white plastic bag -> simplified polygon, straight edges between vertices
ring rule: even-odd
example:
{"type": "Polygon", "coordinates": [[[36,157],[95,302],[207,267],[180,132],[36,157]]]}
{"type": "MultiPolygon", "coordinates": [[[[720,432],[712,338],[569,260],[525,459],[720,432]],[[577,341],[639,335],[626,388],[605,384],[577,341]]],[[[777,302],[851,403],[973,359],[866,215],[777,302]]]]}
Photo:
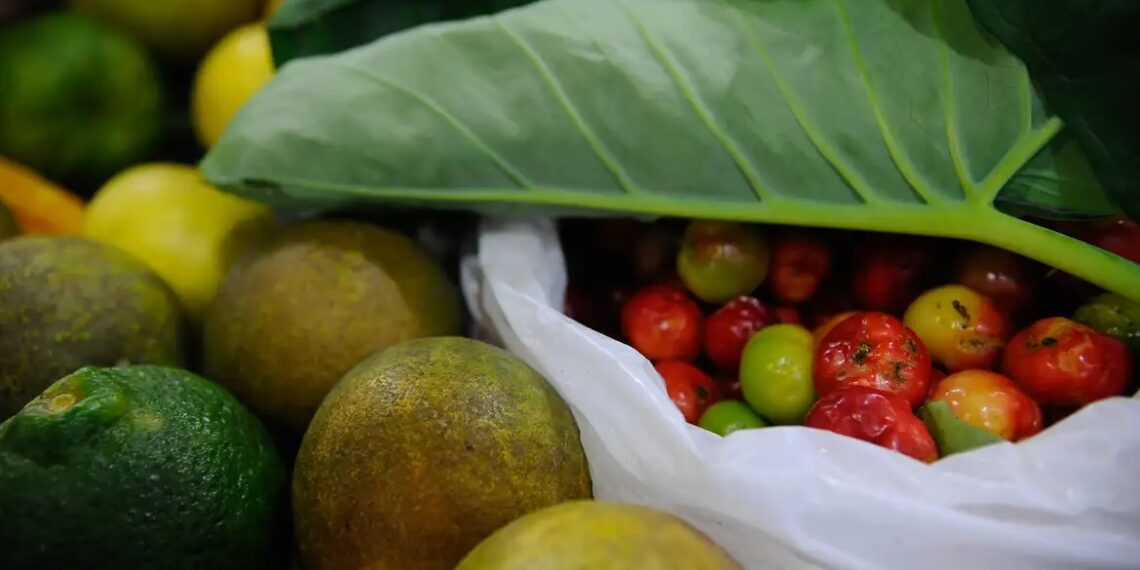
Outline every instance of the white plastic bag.
{"type": "Polygon", "coordinates": [[[1018,444],[996,444],[927,465],[866,442],[804,427],[777,427],[736,432],[725,439],[685,423],[649,362],[632,349],[560,314],[566,281],[564,261],[553,221],[483,221],[476,252],[463,260],[463,288],[473,312],[489,336],[525,360],[553,383],[575,412],[590,463],[597,498],[638,503],[677,514],[701,529],[750,569],[819,568],[868,569],[1059,569],[1140,568],[1140,399],[1117,398],[1093,404],[1037,436],[1018,444]]]}

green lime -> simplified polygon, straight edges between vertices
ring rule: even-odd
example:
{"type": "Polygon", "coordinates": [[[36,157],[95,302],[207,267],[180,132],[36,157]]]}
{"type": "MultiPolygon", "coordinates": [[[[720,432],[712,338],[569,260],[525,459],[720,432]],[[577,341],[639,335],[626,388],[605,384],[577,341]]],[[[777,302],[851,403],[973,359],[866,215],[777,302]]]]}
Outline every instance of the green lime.
{"type": "Polygon", "coordinates": [[[722,436],[726,436],[730,433],[743,429],[762,428],[768,424],[746,404],[735,400],[724,400],[711,405],[702,415],[698,425],[702,428],[722,436]]]}
{"type": "Polygon", "coordinates": [[[802,326],[790,324],[779,324],[763,328],[752,336],[743,351],[740,368],[741,388],[746,402],[761,415],[776,424],[796,424],[801,422],[816,399],[812,376],[813,340],[812,333],[802,326]]]}
{"type": "Polygon", "coordinates": [[[56,382],[0,427],[0,532],[4,546],[0,551],[0,568],[92,568],[187,570],[195,569],[246,570],[267,568],[279,545],[279,516],[283,511],[286,472],[269,436],[257,419],[220,387],[185,370],[156,366],[129,366],[113,368],[84,368],[56,382]]]}
{"type": "Polygon", "coordinates": [[[161,86],[157,70],[141,45],[117,30],[81,16],[66,12],[55,12],[18,23],[0,33],[0,141],[0,153],[52,179],[80,184],[95,184],[147,155],[162,127],[161,86]]]}

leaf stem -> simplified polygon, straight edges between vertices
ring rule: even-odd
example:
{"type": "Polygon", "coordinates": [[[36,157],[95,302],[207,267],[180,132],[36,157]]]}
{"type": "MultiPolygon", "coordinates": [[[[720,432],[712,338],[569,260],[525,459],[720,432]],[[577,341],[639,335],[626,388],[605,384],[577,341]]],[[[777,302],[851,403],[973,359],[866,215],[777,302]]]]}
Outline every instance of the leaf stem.
{"type": "Polygon", "coordinates": [[[1064,126],[1063,120],[1053,116],[1041,126],[1019,140],[995,166],[983,181],[977,192],[969,197],[975,204],[982,205],[991,204],[998,194],[1005,186],[1030,160],[1056,137],[1064,126]]]}
{"type": "Polygon", "coordinates": [[[1136,301],[1140,301],[1140,266],[1126,259],[1068,236],[994,210],[977,213],[970,226],[972,235],[963,235],[958,237],[985,242],[1020,254],[1085,279],[1107,290],[1115,292],[1136,301]],[[1002,226],[1000,231],[991,231],[995,224],[1002,226]]]}
{"type": "MultiPolygon", "coordinates": [[[[353,198],[374,199],[380,193],[386,200],[433,207],[486,204],[480,211],[497,215],[510,210],[534,216],[534,208],[517,209],[525,204],[549,208],[550,214],[565,213],[569,210],[668,217],[729,220],[733,221],[859,230],[965,239],[998,246],[1076,275],[1106,289],[1140,301],[1140,266],[1108,252],[1064,235],[1002,213],[989,206],[966,202],[939,208],[918,204],[893,203],[871,208],[855,204],[771,201],[744,208],[732,201],[692,200],[666,195],[644,194],[637,199],[635,212],[623,194],[573,191],[563,188],[537,188],[527,191],[497,188],[384,188],[382,192],[364,187],[292,180],[279,182],[278,197],[295,205],[299,202],[319,203],[334,192],[350,203],[353,198]]],[[[231,183],[212,177],[215,184],[229,191],[265,201],[267,197],[240,183],[231,183]]]]}

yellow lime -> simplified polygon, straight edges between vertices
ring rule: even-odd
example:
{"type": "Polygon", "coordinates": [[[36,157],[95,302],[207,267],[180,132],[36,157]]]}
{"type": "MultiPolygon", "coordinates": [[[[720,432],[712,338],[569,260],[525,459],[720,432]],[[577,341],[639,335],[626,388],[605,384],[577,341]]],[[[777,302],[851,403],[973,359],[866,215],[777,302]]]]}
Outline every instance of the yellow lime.
{"type": "Polygon", "coordinates": [[[94,197],[86,212],[86,232],[89,237],[120,248],[145,262],[171,286],[195,321],[199,322],[208,304],[212,301],[230,263],[269,234],[275,225],[273,213],[268,207],[221,192],[204,182],[196,168],[184,165],[167,163],[151,163],[130,168],[111,179],[94,197]]]}
{"type": "Polygon", "coordinates": [[[272,77],[274,70],[267,31],[263,24],[252,24],[236,29],[220,41],[208,54],[199,68],[193,87],[192,100],[193,124],[199,140],[206,147],[212,146],[220,136],[228,123],[244,103],[272,77]]]}

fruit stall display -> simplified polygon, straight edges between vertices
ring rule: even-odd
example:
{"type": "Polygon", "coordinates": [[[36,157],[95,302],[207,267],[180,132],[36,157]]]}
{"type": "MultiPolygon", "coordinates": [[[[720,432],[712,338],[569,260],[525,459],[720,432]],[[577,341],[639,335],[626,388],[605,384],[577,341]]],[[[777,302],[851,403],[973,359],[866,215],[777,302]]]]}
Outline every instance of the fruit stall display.
{"type": "Polygon", "coordinates": [[[851,567],[1117,567],[1137,559],[1140,505],[1112,473],[1130,472],[1140,448],[1137,370],[1140,347],[1140,136],[1137,6],[1114,2],[939,0],[400,0],[61,0],[0,5],[0,568],[405,570],[846,568],[851,567]],[[1119,430],[1090,428],[1110,464],[1062,466],[1043,438],[1115,408],[1119,430]],[[918,487],[937,479],[940,502],[921,504],[918,487]],[[907,529],[904,538],[880,542],[875,529],[907,529]],[[1013,463],[1027,471],[986,473],[984,466],[1013,463]],[[745,447],[786,450],[757,460],[745,447]],[[659,431],[634,434],[635,417],[659,431]]]}

